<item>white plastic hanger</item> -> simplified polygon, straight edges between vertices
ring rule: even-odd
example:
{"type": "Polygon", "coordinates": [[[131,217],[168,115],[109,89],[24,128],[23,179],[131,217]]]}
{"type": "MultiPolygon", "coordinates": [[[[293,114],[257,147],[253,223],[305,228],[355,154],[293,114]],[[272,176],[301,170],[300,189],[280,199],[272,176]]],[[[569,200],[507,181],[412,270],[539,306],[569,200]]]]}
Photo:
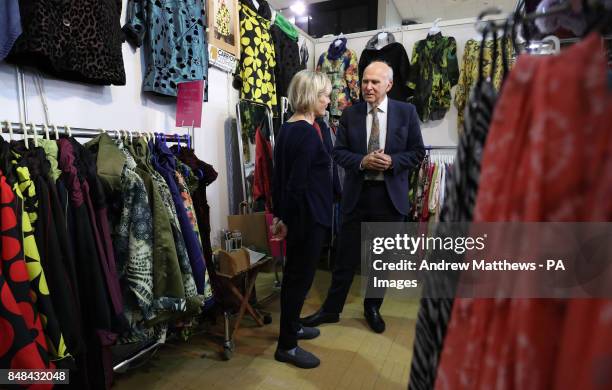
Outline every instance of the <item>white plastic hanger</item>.
{"type": "Polygon", "coordinates": [[[442,22],[442,18],[436,18],[433,23],[432,27],[430,29],[428,34],[429,36],[437,34],[441,32],[441,30],[438,24],[441,20],[442,22]]]}
{"type": "Polygon", "coordinates": [[[376,46],[379,50],[383,48],[385,46],[389,44],[389,37],[388,33],[384,30],[384,25],[383,27],[383,31],[378,33],[377,36],[377,42],[376,46]]]}
{"type": "Polygon", "coordinates": [[[65,133],[69,136],[67,137],[72,137],[72,134],[70,126],[66,125],[64,127],[65,129],[65,133]]]}
{"type": "Polygon", "coordinates": [[[344,38],[344,34],[341,32],[338,36],[334,41],[334,45],[337,47],[338,47],[342,44],[342,40],[340,39],[344,38]]]}
{"type": "Polygon", "coordinates": [[[24,142],[26,149],[29,149],[29,145],[27,128],[26,124],[23,122],[21,122],[20,125],[21,130],[22,130],[24,142]]]}
{"type": "Polygon", "coordinates": [[[46,123],[44,125],[43,123],[44,133],[45,131],[45,136],[46,140],[50,140],[49,129],[46,123]]]}
{"type": "MultiPolygon", "coordinates": [[[[11,122],[7,120],[3,122],[6,124],[7,130],[8,131],[9,131],[11,127],[11,122]]],[[[0,134],[2,134],[3,128],[3,126],[0,126],[0,134]]]]}
{"type": "Polygon", "coordinates": [[[33,122],[30,122],[30,125],[32,129],[34,144],[35,147],[38,147],[37,131],[36,126],[33,122]]]}
{"type": "Polygon", "coordinates": [[[52,125],[53,130],[54,132],[55,140],[59,140],[59,135],[58,130],[56,125],[52,125]]]}

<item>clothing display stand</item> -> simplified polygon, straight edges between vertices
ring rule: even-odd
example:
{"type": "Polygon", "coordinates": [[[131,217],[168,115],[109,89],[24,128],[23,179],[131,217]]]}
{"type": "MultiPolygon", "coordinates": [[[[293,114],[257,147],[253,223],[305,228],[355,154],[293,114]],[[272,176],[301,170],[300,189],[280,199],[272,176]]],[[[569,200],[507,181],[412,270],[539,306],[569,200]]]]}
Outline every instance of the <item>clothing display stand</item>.
{"type": "MultiPolygon", "coordinates": [[[[236,104],[237,124],[237,135],[241,168],[243,199],[239,208],[241,214],[252,214],[254,198],[249,201],[249,187],[247,183],[247,175],[245,165],[243,134],[243,129],[246,125],[243,113],[248,110],[250,113],[252,109],[263,109],[265,113],[264,121],[267,121],[269,131],[268,135],[271,143],[272,150],[274,150],[273,114],[268,105],[250,100],[242,99],[236,104]]],[[[285,260],[283,255],[279,260],[274,263],[274,268],[275,278],[273,286],[273,292],[264,298],[256,299],[255,306],[260,307],[280,294],[281,278],[278,271],[283,269],[285,260]]],[[[281,98],[281,102],[282,112],[288,105],[288,100],[281,98]]],[[[267,322],[270,317],[270,313],[266,313],[262,312],[267,322]]],[[[285,113],[281,112],[281,124],[285,113]]],[[[245,291],[250,287],[245,284],[245,291]]]]}
{"type": "Polygon", "coordinates": [[[11,136],[10,134],[25,135],[24,140],[35,142],[38,139],[46,138],[51,139],[59,139],[59,135],[62,134],[78,138],[94,138],[102,133],[106,133],[113,138],[128,137],[126,138],[143,137],[149,137],[164,136],[167,143],[184,142],[191,146],[192,139],[190,134],[169,134],[161,132],[122,130],[109,130],[88,128],[76,127],[71,127],[66,125],[60,126],[48,126],[43,124],[23,123],[6,121],[2,121],[0,128],[2,132],[11,136]]]}
{"type": "MultiPolygon", "coordinates": [[[[180,134],[167,134],[159,132],[148,132],[125,130],[109,130],[64,126],[52,126],[30,123],[23,123],[7,121],[0,122],[0,135],[7,136],[12,140],[14,134],[22,136],[26,146],[30,145],[37,147],[37,139],[59,139],[61,135],[71,136],[75,138],[94,138],[102,133],[106,133],[113,138],[118,138],[131,139],[134,137],[149,137],[153,139],[157,136],[165,138],[166,143],[183,142],[190,146],[192,142],[190,134],[178,135],[180,134]]],[[[142,348],[132,353],[127,357],[118,362],[113,364],[113,371],[119,373],[127,371],[134,362],[145,360],[151,357],[163,343],[155,340],[151,340],[143,344],[142,348]]]]}
{"type": "Polygon", "coordinates": [[[273,119],[272,112],[268,105],[261,103],[245,99],[241,99],[236,106],[238,141],[238,146],[241,152],[239,154],[240,158],[242,181],[243,200],[240,206],[241,214],[243,210],[247,213],[251,213],[253,208],[252,199],[249,203],[247,181],[246,174],[244,152],[244,145],[242,137],[245,118],[243,116],[243,109],[256,108],[264,109],[270,132],[270,140],[273,150],[274,148],[273,119]]]}

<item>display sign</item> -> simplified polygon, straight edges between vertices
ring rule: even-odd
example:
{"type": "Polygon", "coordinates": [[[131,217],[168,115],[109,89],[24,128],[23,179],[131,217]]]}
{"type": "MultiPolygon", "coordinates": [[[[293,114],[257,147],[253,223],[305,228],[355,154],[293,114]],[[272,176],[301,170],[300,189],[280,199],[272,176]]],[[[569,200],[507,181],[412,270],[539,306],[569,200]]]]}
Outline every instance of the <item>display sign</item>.
{"type": "Polygon", "coordinates": [[[234,72],[236,65],[237,60],[235,56],[223,50],[211,45],[208,45],[209,57],[209,64],[226,72],[234,72]]]}
{"type": "Polygon", "coordinates": [[[176,126],[179,127],[187,126],[196,127],[201,127],[201,123],[203,99],[203,95],[205,87],[205,81],[201,80],[196,81],[178,83],[177,105],[176,112],[176,126]]]}

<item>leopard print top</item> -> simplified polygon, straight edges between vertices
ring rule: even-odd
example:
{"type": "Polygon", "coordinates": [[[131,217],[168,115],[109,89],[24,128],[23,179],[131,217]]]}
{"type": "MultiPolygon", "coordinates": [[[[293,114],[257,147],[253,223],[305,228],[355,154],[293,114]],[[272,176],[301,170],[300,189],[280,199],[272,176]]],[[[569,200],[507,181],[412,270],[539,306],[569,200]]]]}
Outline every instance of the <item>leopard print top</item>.
{"type": "Polygon", "coordinates": [[[23,33],[16,42],[7,60],[12,63],[34,66],[59,78],[103,85],[125,85],[126,80],[121,46],[123,39],[120,23],[121,8],[121,0],[19,0],[23,33]]]}

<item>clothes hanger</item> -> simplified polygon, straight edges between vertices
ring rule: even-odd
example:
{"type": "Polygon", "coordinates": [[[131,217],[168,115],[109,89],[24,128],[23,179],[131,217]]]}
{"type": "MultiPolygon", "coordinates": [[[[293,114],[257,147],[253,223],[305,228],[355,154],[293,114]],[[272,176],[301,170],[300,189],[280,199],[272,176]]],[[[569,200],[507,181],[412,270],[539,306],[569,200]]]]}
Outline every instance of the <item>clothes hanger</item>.
{"type": "Polygon", "coordinates": [[[437,34],[441,32],[441,30],[438,24],[441,20],[442,22],[442,18],[436,18],[433,23],[433,24],[428,33],[428,36],[431,36],[437,34]]]}
{"type": "Polygon", "coordinates": [[[72,137],[72,134],[70,126],[66,125],[64,127],[65,129],[65,133],[69,136],[67,137],[72,137]]]}
{"type": "Polygon", "coordinates": [[[342,39],[345,38],[344,34],[341,32],[333,42],[334,46],[339,47],[342,43],[342,39]]]}
{"type": "Polygon", "coordinates": [[[52,126],[54,133],[55,139],[56,141],[59,140],[59,136],[57,127],[56,125],[52,125],[52,126]]]}
{"type": "Polygon", "coordinates": [[[30,122],[30,125],[32,129],[33,134],[34,146],[34,147],[38,147],[38,143],[37,132],[36,125],[32,122],[30,122]]]}
{"type": "Polygon", "coordinates": [[[44,125],[43,123],[44,133],[45,131],[45,136],[46,140],[50,140],[49,129],[46,123],[44,125]]]}
{"type": "MultiPolygon", "coordinates": [[[[11,126],[11,122],[7,120],[3,122],[6,124],[7,130],[8,131],[10,131],[11,126]]],[[[3,126],[0,126],[0,134],[2,134],[3,128],[3,126]]]]}
{"type": "Polygon", "coordinates": [[[488,35],[491,27],[490,23],[486,21],[486,24],[482,32],[482,36],[483,35],[479,50],[478,72],[478,76],[477,83],[479,89],[484,79],[483,75],[484,61],[484,54],[485,42],[488,35]]]}
{"type": "Polygon", "coordinates": [[[27,128],[26,124],[23,122],[20,123],[20,127],[21,129],[23,134],[22,134],[24,138],[23,138],[26,150],[27,149],[29,149],[28,135],[27,128]]]}
{"type": "Polygon", "coordinates": [[[509,72],[508,46],[508,36],[510,28],[510,20],[506,19],[504,23],[502,41],[501,39],[502,61],[502,70],[503,70],[501,83],[503,84],[506,79],[509,72]]]}

